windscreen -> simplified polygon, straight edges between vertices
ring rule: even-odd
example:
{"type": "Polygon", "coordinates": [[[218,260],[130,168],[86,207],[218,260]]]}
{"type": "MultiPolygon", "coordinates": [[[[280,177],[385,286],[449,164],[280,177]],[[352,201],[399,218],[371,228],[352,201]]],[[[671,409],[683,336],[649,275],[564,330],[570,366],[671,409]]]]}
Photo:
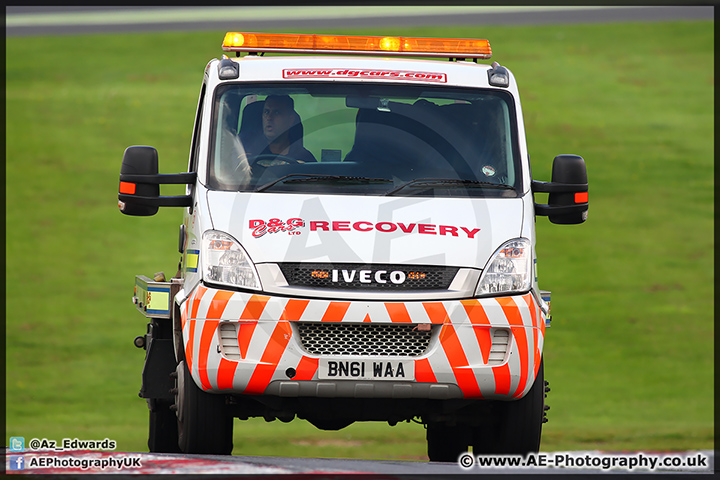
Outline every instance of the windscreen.
{"type": "Polygon", "coordinates": [[[422,196],[459,196],[514,197],[521,191],[515,114],[511,96],[505,92],[490,90],[391,85],[337,83],[328,84],[229,84],[216,89],[208,174],[209,187],[216,190],[323,194],[422,196]]]}

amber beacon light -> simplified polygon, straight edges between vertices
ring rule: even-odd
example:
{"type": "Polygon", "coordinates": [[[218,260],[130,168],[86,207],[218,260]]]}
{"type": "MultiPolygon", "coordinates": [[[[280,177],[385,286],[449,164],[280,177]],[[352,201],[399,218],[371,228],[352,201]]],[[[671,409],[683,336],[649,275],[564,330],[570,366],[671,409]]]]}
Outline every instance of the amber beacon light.
{"type": "Polygon", "coordinates": [[[317,53],[374,54],[405,56],[452,57],[461,58],[491,58],[492,53],[489,41],[484,39],[423,38],[417,37],[391,37],[307,34],[278,34],[227,32],[222,47],[224,51],[245,52],[317,53]]]}

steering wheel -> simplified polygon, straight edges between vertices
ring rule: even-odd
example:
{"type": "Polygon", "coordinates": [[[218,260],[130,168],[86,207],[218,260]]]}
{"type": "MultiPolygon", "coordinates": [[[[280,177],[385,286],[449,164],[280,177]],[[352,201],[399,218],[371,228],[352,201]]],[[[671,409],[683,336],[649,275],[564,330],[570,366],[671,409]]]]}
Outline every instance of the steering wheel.
{"type": "Polygon", "coordinates": [[[260,154],[258,155],[252,155],[248,157],[248,163],[252,165],[253,164],[257,164],[261,166],[266,167],[278,165],[291,164],[298,164],[303,163],[298,160],[294,158],[287,156],[279,154],[260,154]]]}
{"type": "Polygon", "coordinates": [[[261,154],[257,155],[249,155],[243,156],[247,163],[239,161],[232,174],[237,175],[241,168],[245,165],[264,168],[270,167],[278,165],[297,164],[305,163],[294,158],[279,154],[261,154]]]}

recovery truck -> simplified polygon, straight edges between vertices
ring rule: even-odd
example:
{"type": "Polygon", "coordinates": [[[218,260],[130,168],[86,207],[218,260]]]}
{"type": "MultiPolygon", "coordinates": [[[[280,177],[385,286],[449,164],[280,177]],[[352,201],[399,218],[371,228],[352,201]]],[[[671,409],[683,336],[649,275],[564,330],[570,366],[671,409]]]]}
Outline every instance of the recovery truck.
{"type": "Polygon", "coordinates": [[[159,174],[157,149],[133,145],[124,151],[119,184],[119,209],[126,215],[147,216],[168,205],[183,208],[179,237],[179,271],[173,278],[136,276],[133,301],[149,320],[146,333],[134,341],[146,351],[140,395],[149,405],[149,451],[224,454],[233,451],[233,418],[304,419],[320,429],[339,430],[357,421],[414,422],[424,425],[430,461],[456,461],[461,452],[519,454],[538,451],[547,406],[543,362],[545,330],[550,321],[550,293],[538,289],[535,224],[538,214],[557,224],[580,224],[588,217],[588,186],[585,161],[575,154],[554,157],[551,182],[532,180],[519,93],[514,75],[504,66],[478,62],[492,57],[488,40],[230,32],[224,38],[222,50],[236,54],[209,61],[204,71],[186,173],[159,174]],[[162,184],[185,184],[185,195],[160,195],[162,184]],[[535,203],[535,193],[547,193],[547,204],[535,203]]]}

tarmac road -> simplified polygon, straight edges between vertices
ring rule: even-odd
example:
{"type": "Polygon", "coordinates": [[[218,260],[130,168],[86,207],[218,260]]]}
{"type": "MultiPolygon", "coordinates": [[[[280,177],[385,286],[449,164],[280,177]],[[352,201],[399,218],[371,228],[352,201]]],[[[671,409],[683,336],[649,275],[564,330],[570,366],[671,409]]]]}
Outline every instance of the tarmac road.
{"type": "Polygon", "coordinates": [[[411,10],[401,6],[379,7],[345,7],[309,6],[259,7],[126,7],[6,6],[6,36],[37,35],[56,35],[129,32],[206,30],[231,31],[236,30],[261,31],[265,29],[293,29],[379,26],[456,25],[501,25],[587,23],[633,21],[714,20],[714,6],[588,7],[541,7],[414,6],[411,10]]]}
{"type": "Polygon", "coordinates": [[[489,466],[481,467],[475,462],[464,468],[458,463],[448,463],[413,461],[387,461],[343,459],[194,455],[138,453],[81,450],[77,451],[37,451],[18,453],[6,451],[6,467],[8,473],[61,474],[94,473],[212,475],[283,475],[312,474],[312,478],[337,478],[337,474],[368,474],[377,479],[404,479],[427,475],[437,475],[441,478],[469,474],[535,474],[668,473],[712,473],[714,469],[714,451],[675,453],[670,455],[662,453],[612,453],[594,451],[584,452],[547,452],[536,456],[534,466],[514,467],[489,466]],[[622,458],[636,460],[636,466],[622,468],[622,458]],[[666,461],[668,465],[649,469],[652,461],[666,461]],[[603,464],[609,465],[613,461],[618,462],[616,468],[603,468],[603,464]],[[545,461],[547,466],[538,466],[545,461]]]}

